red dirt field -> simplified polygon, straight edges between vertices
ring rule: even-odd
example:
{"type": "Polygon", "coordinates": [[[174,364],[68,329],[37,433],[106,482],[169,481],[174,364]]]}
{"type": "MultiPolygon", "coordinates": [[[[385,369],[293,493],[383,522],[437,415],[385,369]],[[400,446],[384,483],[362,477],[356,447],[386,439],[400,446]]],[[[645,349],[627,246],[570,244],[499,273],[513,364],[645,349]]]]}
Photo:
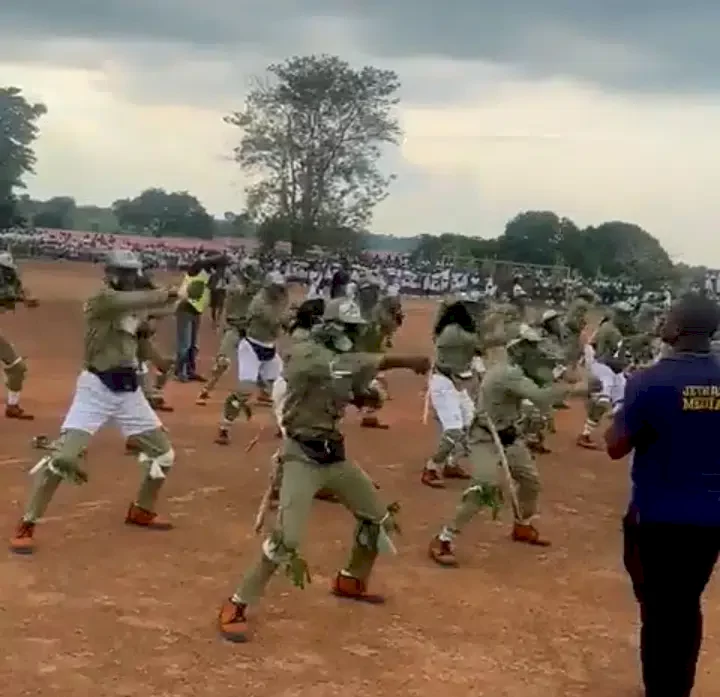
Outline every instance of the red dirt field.
{"type": "MultiPolygon", "coordinates": [[[[457,503],[459,485],[437,492],[419,484],[420,468],[434,445],[434,427],[421,425],[423,378],[399,372],[390,374],[391,400],[384,411],[391,430],[376,433],[359,430],[356,412],[347,414],[349,452],[380,484],[384,498],[402,502],[399,556],[378,561],[373,588],[389,595],[385,607],[356,606],[328,595],[329,583],[348,551],[355,521],[338,505],[318,503],[308,533],[306,552],[314,583],[302,592],[278,574],[264,603],[253,614],[253,640],[245,645],[226,644],[215,633],[216,610],[259,549],[251,530],[275,445],[269,410],[235,429],[235,445],[225,449],[212,444],[221,402],[232,378],[227,375],[213,404],[195,407],[196,385],[170,384],[166,395],[177,410],[164,418],[179,456],[160,509],[177,524],[171,533],[150,533],[123,526],[123,516],[140,478],[138,465],[123,454],[122,438],[110,429],[94,440],[87,460],[91,480],[83,487],[63,486],[38,530],[39,551],[29,559],[0,554],[0,681],[2,696],[113,697],[215,697],[324,697],[337,694],[359,697],[575,697],[634,697],[639,694],[636,660],[636,609],[621,564],[620,521],[628,489],[626,466],[575,448],[572,442],[582,419],[582,404],[558,415],[558,433],[549,443],[555,452],[539,460],[544,483],[542,528],[555,544],[542,552],[509,542],[509,511],[497,523],[479,517],[459,542],[460,569],[436,568],[426,556],[427,543],[457,503]],[[260,443],[247,455],[244,446],[260,432],[260,443]]],[[[23,278],[42,303],[38,310],[19,309],[0,318],[2,331],[29,360],[24,406],[37,415],[35,423],[1,422],[0,483],[4,496],[0,522],[8,537],[20,513],[29,482],[27,471],[37,458],[30,441],[37,434],[55,435],[68,405],[79,364],[82,333],[81,302],[100,282],[100,268],[66,263],[25,264],[23,278]]],[[[705,648],[699,672],[698,697],[718,696],[720,595],[715,584],[707,591],[705,648]]],[[[419,301],[407,303],[408,318],[397,340],[397,351],[430,350],[431,305],[419,301]]],[[[218,341],[208,323],[201,337],[201,367],[208,371],[218,341]]],[[[172,322],[166,323],[165,346],[171,350],[172,322]]]]}

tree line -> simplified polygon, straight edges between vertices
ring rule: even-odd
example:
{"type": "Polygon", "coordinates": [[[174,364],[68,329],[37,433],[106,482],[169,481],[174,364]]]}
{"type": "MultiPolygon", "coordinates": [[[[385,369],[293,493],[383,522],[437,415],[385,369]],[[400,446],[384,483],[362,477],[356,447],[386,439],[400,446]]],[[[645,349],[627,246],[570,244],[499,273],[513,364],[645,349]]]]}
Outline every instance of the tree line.
{"type": "Polygon", "coordinates": [[[71,196],[58,196],[46,201],[35,201],[23,192],[26,176],[34,173],[35,157],[33,147],[46,106],[28,102],[18,87],[0,88],[0,229],[23,223],[41,227],[80,229],[101,232],[129,232],[146,235],[210,238],[218,236],[256,237],[266,249],[281,241],[289,242],[296,253],[315,245],[350,254],[371,248],[411,254],[417,260],[434,261],[444,257],[493,258],[522,263],[571,266],[585,275],[629,275],[645,279],[659,278],[672,272],[673,264],[659,242],[645,230],[631,223],[616,221],[581,229],[567,218],[548,211],[528,211],[515,216],[498,238],[484,239],[449,233],[402,238],[367,233],[375,206],[388,195],[394,176],[381,171],[381,158],[386,149],[397,146],[402,135],[396,111],[400,81],[395,72],[370,66],[354,67],[335,55],[295,56],[270,66],[253,84],[241,108],[223,119],[238,135],[232,156],[249,181],[246,191],[246,210],[215,219],[192,193],[152,188],[114,202],[109,208],[79,205],[71,196]]]}

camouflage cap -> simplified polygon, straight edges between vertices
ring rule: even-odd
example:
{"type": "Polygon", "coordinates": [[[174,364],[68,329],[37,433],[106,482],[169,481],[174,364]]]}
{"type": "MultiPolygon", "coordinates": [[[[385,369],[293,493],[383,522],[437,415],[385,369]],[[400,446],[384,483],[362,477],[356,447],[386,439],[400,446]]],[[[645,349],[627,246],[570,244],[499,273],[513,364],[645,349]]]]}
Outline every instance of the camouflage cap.
{"type": "Polygon", "coordinates": [[[14,259],[11,253],[7,251],[3,251],[5,252],[0,252],[0,267],[15,271],[17,268],[14,259]]]}
{"type": "Polygon", "coordinates": [[[142,271],[143,266],[140,258],[136,253],[131,250],[125,249],[116,249],[109,252],[105,260],[105,267],[108,269],[142,271]]]}
{"type": "Polygon", "coordinates": [[[323,316],[323,321],[340,323],[345,324],[363,325],[367,322],[363,317],[360,308],[356,302],[350,298],[342,297],[330,300],[326,302],[323,316]]]}

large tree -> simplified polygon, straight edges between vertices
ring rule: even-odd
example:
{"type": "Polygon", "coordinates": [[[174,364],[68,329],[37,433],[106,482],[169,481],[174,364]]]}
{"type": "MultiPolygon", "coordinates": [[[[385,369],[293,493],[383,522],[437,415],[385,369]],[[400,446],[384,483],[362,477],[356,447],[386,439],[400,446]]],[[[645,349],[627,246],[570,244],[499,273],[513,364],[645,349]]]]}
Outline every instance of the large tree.
{"type": "Polygon", "coordinates": [[[392,177],[383,175],[378,166],[385,145],[399,143],[401,130],[394,113],[398,100],[399,79],[395,72],[368,66],[356,69],[338,57],[325,55],[290,58],[281,63],[269,65],[266,78],[257,81],[247,97],[243,109],[225,118],[226,122],[243,130],[240,144],[234,150],[234,158],[252,179],[247,191],[248,209],[260,220],[273,218],[273,230],[285,229],[294,248],[312,245],[321,240],[328,244],[326,230],[362,230],[369,224],[374,206],[386,196],[392,177]]]}
{"type": "Polygon", "coordinates": [[[32,216],[32,222],[35,227],[44,228],[51,228],[70,229],[74,228],[74,216],[77,206],[75,199],[67,196],[57,196],[45,201],[35,202],[36,210],[32,216]]]}
{"type": "Polygon", "coordinates": [[[17,200],[14,194],[15,188],[25,188],[24,177],[33,173],[36,160],[33,144],[39,133],[37,122],[47,111],[44,104],[28,102],[19,88],[13,87],[0,88],[0,230],[9,227],[17,223],[17,200]]]}
{"type": "Polygon", "coordinates": [[[160,188],[152,188],[144,191],[135,198],[117,200],[112,205],[112,209],[121,227],[142,234],[151,234],[158,237],[169,236],[197,237],[210,240],[214,235],[215,221],[198,199],[187,192],[168,192],[160,188]]]}
{"type": "Polygon", "coordinates": [[[617,221],[607,222],[595,227],[581,229],[570,219],[549,211],[525,211],[508,221],[503,235],[491,240],[446,233],[437,236],[423,235],[418,238],[412,256],[419,260],[436,260],[444,257],[471,258],[491,258],[523,264],[562,265],[575,269],[586,277],[601,275],[613,277],[627,276],[649,283],[670,278],[674,274],[672,261],[657,239],[638,225],[617,221]]]}

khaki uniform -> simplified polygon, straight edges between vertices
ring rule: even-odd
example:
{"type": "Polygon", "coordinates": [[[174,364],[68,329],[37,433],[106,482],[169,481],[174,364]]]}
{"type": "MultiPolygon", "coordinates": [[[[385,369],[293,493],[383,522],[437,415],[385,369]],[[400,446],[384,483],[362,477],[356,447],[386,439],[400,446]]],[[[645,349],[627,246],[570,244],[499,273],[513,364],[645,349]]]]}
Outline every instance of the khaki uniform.
{"type": "MultiPolygon", "coordinates": [[[[23,410],[20,404],[20,397],[25,381],[27,373],[27,366],[23,357],[19,355],[11,342],[0,333],[0,362],[4,368],[7,399],[5,417],[24,420],[32,420],[33,416],[23,410]]],[[[11,279],[0,276],[4,280],[0,285],[0,313],[9,309],[14,309],[18,302],[24,302],[29,307],[37,307],[37,301],[27,301],[25,291],[17,275],[11,279]]]]}
{"type": "Polygon", "coordinates": [[[225,300],[224,314],[225,320],[218,350],[211,373],[197,400],[197,405],[205,405],[209,399],[212,391],[217,385],[219,381],[232,364],[233,359],[237,353],[238,346],[247,329],[248,313],[251,301],[260,290],[262,285],[259,281],[248,278],[235,277],[227,288],[225,300]]]}
{"type": "Polygon", "coordinates": [[[33,485],[23,518],[12,544],[14,551],[31,552],[34,525],[44,514],[62,479],[80,484],[87,480],[87,474],[81,467],[90,438],[108,422],[114,422],[139,454],[143,477],[136,501],[130,505],[125,523],[147,527],[168,527],[156,520],[155,505],[167,473],[174,463],[175,455],[166,433],[139,386],[137,376],[139,346],[137,333],[144,316],[156,309],[166,308],[175,302],[165,290],[119,291],[104,289],[86,301],[84,308],[86,326],[83,368],[77,382],[73,401],[61,428],[60,437],[48,447],[49,451],[32,470],[33,485]]]}
{"type": "Polygon", "coordinates": [[[226,399],[224,403],[216,443],[226,446],[229,442],[229,432],[232,425],[243,412],[250,419],[251,413],[249,401],[259,386],[262,392],[263,403],[272,404],[271,394],[274,382],[280,377],[282,370],[282,362],[277,352],[277,343],[284,329],[289,324],[289,313],[287,295],[276,301],[272,300],[267,289],[263,289],[255,294],[247,309],[244,334],[238,344],[236,350],[238,362],[238,381],[236,389],[226,399]]]}
{"type": "Polygon", "coordinates": [[[580,446],[589,449],[598,449],[592,438],[592,435],[604,417],[622,397],[625,379],[622,373],[625,351],[623,347],[623,335],[613,319],[607,317],[598,328],[591,342],[594,355],[589,363],[588,390],[586,406],[586,419],[576,443],[580,446]]]}
{"type": "Polygon", "coordinates": [[[576,298],[571,302],[566,314],[565,320],[566,336],[565,340],[566,360],[568,367],[574,370],[583,356],[583,345],[582,336],[587,326],[588,314],[591,307],[590,303],[586,300],[582,298],[576,298]]]}
{"type": "Polygon", "coordinates": [[[394,336],[402,324],[404,316],[401,300],[398,296],[383,295],[379,301],[383,309],[383,332],[384,348],[388,349],[392,348],[394,336]]]}
{"type": "MultiPolygon", "coordinates": [[[[355,341],[355,350],[359,352],[382,355],[387,346],[387,340],[392,334],[396,328],[396,320],[390,305],[385,302],[385,296],[379,295],[374,303],[364,303],[363,293],[361,289],[358,299],[362,314],[367,323],[361,329],[355,341]]],[[[368,428],[387,428],[387,425],[379,421],[378,414],[382,408],[382,404],[387,398],[387,384],[380,374],[373,386],[382,398],[376,406],[363,408],[361,426],[368,428]]]]}
{"type": "Polygon", "coordinates": [[[482,508],[489,507],[496,511],[502,498],[503,476],[499,455],[488,425],[488,418],[492,421],[503,445],[510,472],[516,489],[519,508],[513,534],[515,540],[535,544],[548,544],[539,535],[531,522],[538,512],[538,500],[540,492],[540,481],[535,462],[524,441],[519,436],[516,425],[521,418],[523,400],[529,400],[544,413],[548,413],[560,393],[554,386],[540,388],[517,366],[510,363],[506,355],[488,368],[481,385],[477,413],[469,433],[469,455],[473,478],[470,485],[463,493],[454,515],[431,545],[430,552],[432,559],[442,564],[454,565],[453,540],[482,508]]]}
{"type": "Polygon", "coordinates": [[[470,478],[455,460],[467,455],[467,435],[475,414],[474,404],[471,395],[472,383],[478,379],[473,370],[473,362],[478,346],[478,336],[467,331],[457,324],[451,324],[444,327],[435,340],[434,370],[430,377],[428,387],[430,401],[441,429],[441,434],[435,453],[427,463],[422,476],[422,483],[435,488],[442,488],[444,477],[462,479],[470,478]]]}
{"type": "MultiPolygon", "coordinates": [[[[513,362],[520,367],[524,374],[528,377],[540,388],[548,387],[554,383],[553,370],[558,364],[557,357],[549,352],[553,349],[546,337],[538,343],[524,341],[517,344],[510,352],[513,362]]],[[[546,435],[553,426],[553,411],[543,411],[528,398],[522,401],[520,420],[517,425],[519,431],[532,451],[542,454],[550,452],[545,445],[546,435]]]]}
{"type": "Polygon", "coordinates": [[[290,349],[283,372],[287,385],[282,414],[282,426],[285,434],[281,455],[284,468],[279,497],[280,502],[275,529],[263,544],[260,557],[241,582],[232,599],[236,605],[244,606],[256,603],[264,592],[268,582],[279,567],[283,567],[295,584],[302,587],[307,579],[307,567],[300,554],[314,496],[321,488],[333,491],[356,518],[357,524],[349,560],[336,581],[336,590],[351,586],[355,593],[365,591],[377,554],[387,543],[386,533],[394,527],[391,512],[381,503],[371,480],[363,470],[346,458],[340,425],[346,407],[353,399],[367,390],[378,368],[380,357],[366,354],[337,354],[310,338],[294,344],[290,349]]]}
{"type": "Polygon", "coordinates": [[[138,375],[141,388],[151,406],[158,411],[174,411],[171,407],[166,404],[163,394],[164,389],[174,371],[175,361],[159,352],[155,338],[157,329],[156,324],[163,316],[169,316],[171,311],[164,315],[156,311],[141,323],[137,333],[138,341],[138,354],[137,358],[139,366],[138,375]],[[150,371],[151,366],[156,372],[154,383],[151,379],[150,371]]]}

